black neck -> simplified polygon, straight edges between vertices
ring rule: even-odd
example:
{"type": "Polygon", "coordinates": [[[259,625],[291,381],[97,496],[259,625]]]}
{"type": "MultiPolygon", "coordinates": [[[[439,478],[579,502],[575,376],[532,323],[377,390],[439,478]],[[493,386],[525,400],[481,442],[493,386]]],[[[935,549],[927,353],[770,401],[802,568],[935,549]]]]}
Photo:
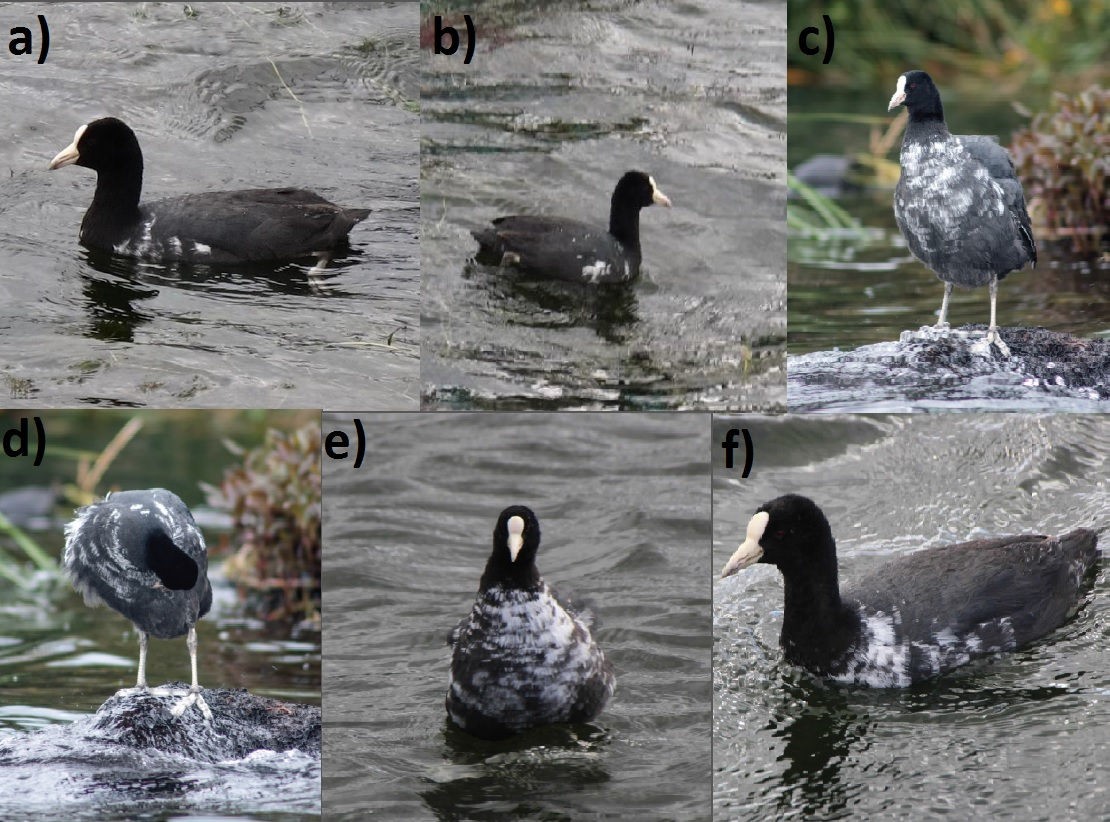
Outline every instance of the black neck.
{"type": "Polygon", "coordinates": [[[633,207],[619,208],[615,201],[611,207],[609,230],[611,235],[615,237],[625,248],[638,254],[640,250],[639,231],[639,223],[640,209],[633,207]]]}

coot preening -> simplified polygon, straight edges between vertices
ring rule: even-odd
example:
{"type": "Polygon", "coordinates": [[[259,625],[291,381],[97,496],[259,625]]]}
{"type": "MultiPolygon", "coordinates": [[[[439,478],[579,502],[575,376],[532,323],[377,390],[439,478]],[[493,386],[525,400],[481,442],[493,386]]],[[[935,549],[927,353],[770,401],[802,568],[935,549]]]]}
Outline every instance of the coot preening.
{"type": "Polygon", "coordinates": [[[996,316],[997,282],[1012,271],[1020,270],[1027,262],[1036,265],[1037,254],[1023,193],[1008,152],[988,136],[953,136],[947,129],[939,94],[930,76],[922,71],[910,71],[900,76],[887,110],[904,104],[910,114],[900,154],[901,174],[894,197],[894,215],[911,251],[946,284],[937,328],[947,327],[946,314],[953,285],[972,287],[990,285],[990,322],[986,342],[996,343],[1006,357],[1010,352],[998,335],[996,316]]]}
{"type": "Polygon", "coordinates": [[[493,551],[487,563],[471,613],[456,631],[446,708],[453,723],[474,736],[489,739],[503,738],[541,724],[588,722],[598,715],[615,689],[614,671],[593,639],[586,618],[567,609],[541,577],[534,563],[541,536],[537,518],[527,506],[510,506],[501,513],[493,534],[493,551]]]}
{"type": "Polygon", "coordinates": [[[998,537],[926,549],[888,562],[849,588],[842,597],[838,585],[836,547],[827,519],[815,503],[799,495],[785,495],[763,505],[749,522],[745,540],[725,565],[722,578],[760,561],[778,566],[784,581],[784,614],[780,641],[787,660],[817,674],[844,682],[879,687],[902,687],[948,671],[977,657],[1016,648],[1055,629],[1079,608],[1081,583],[1098,558],[1096,533],[1081,528],[1059,537],[1029,535],[998,537]]]}
{"type": "Polygon", "coordinates": [[[652,177],[640,171],[628,171],[618,182],[612,196],[608,231],[598,226],[565,218],[537,216],[507,216],[493,219],[493,227],[472,232],[479,243],[478,259],[500,265],[512,265],[535,275],[563,281],[597,284],[630,282],[639,275],[641,256],[639,225],[640,210],[654,203],[670,207],[672,202],[657,187],[652,177]]]}
{"type": "Polygon", "coordinates": [[[324,267],[334,253],[345,248],[350,229],[369,214],[369,210],[342,208],[307,190],[290,188],[210,192],[166,199],[140,205],[144,159],[133,130],[120,120],[109,116],[78,127],[73,142],[54,157],[49,169],[75,164],[93,169],[98,175],[93,201],[82,221],[79,238],[84,246],[127,256],[153,260],[219,264],[286,261],[314,257],[324,267]]]}
{"type": "Polygon", "coordinates": [[[213,598],[207,575],[206,545],[189,509],[176,494],[161,488],[146,490],[111,493],[102,501],[79,509],[74,520],[67,525],[63,565],[76,590],[82,594],[88,606],[106,604],[133,622],[139,634],[140,653],[136,688],[146,689],[146,656],[148,635],[168,639],[186,635],[191,662],[192,683],[189,694],[172,709],[178,716],[194,701],[208,717],[210,712],[200,693],[197,674],[197,643],[195,623],[208,612],[213,598]]]}

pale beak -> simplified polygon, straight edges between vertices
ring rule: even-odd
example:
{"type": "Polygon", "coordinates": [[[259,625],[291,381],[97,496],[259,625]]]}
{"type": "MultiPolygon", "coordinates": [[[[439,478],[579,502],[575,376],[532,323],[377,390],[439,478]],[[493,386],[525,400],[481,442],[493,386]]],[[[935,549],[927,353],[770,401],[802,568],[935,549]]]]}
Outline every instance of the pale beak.
{"type": "Polygon", "coordinates": [[[49,169],[52,170],[77,162],[80,156],[75,142],[69,145],[55,156],[49,165],[49,169]]]}
{"type": "Polygon", "coordinates": [[[895,92],[890,100],[888,107],[888,111],[904,103],[906,97],[905,88],[906,80],[905,75],[901,75],[898,79],[895,92]]]}
{"type": "Polygon", "coordinates": [[[745,539],[730,558],[722,570],[721,578],[732,575],[758,561],[763,555],[763,549],[759,542],[769,521],[769,515],[766,511],[756,513],[750,521],[747,527],[745,539]]]}
{"type": "Polygon", "coordinates": [[[508,547],[511,560],[514,564],[523,545],[523,535],[524,523],[522,518],[518,516],[514,516],[509,519],[507,524],[508,532],[508,547]]]}
{"type": "Polygon", "coordinates": [[[672,203],[668,197],[656,187],[654,179],[649,177],[652,188],[652,199],[653,203],[667,207],[671,207],[672,203]]]}

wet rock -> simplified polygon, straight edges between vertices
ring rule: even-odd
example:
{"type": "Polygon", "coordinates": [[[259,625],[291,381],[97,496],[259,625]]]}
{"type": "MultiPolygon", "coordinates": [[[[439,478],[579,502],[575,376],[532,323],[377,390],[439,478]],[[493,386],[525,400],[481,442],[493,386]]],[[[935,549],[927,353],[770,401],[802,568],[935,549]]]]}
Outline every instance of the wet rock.
{"type": "Polygon", "coordinates": [[[973,325],[951,330],[939,330],[929,326],[903,333],[898,341],[873,344],[845,352],[815,352],[788,358],[788,404],[791,411],[837,410],[846,411],[899,411],[950,408],[983,408],[989,410],[1014,410],[1105,411],[1110,397],[1110,341],[1087,339],[1039,328],[1002,328],[999,333],[1009,349],[1009,357],[984,342],[986,325],[973,325]]]}
{"type": "Polygon", "coordinates": [[[242,759],[258,751],[276,752],[297,751],[319,760],[321,739],[321,708],[255,696],[243,689],[202,689],[201,695],[213,714],[209,720],[197,705],[190,705],[179,717],[170,712],[189,691],[185,683],[173,683],[146,691],[127,689],[109,698],[92,717],[84,717],[71,724],[51,726],[36,733],[12,737],[0,742],[0,764],[13,765],[33,761],[41,764],[55,759],[73,762],[75,758],[98,762],[106,755],[119,756],[129,752],[156,753],[184,760],[213,763],[242,759]]]}

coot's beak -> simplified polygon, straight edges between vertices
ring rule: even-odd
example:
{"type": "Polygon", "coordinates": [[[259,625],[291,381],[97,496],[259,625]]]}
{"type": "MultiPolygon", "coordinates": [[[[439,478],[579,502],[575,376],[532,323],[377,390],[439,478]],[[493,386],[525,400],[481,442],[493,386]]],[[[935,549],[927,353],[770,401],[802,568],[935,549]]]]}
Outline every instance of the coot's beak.
{"type": "Polygon", "coordinates": [[[78,143],[88,125],[86,124],[79,127],[76,132],[72,143],[56,155],[51,162],[49,166],[50,171],[61,167],[75,163],[81,158],[78,149],[78,143]]]}
{"type": "Polygon", "coordinates": [[[77,148],[76,143],[72,143],[55,156],[49,165],[49,169],[52,170],[78,162],[80,156],[77,148]]]}
{"type": "Polygon", "coordinates": [[[524,527],[524,522],[522,518],[518,516],[509,517],[507,524],[508,536],[508,547],[511,560],[514,564],[523,545],[523,539],[522,535],[524,527]]]}
{"type": "Polygon", "coordinates": [[[904,103],[906,97],[905,90],[905,76],[903,75],[898,78],[895,94],[891,98],[888,105],[888,111],[904,103]]]}
{"type": "Polygon", "coordinates": [[[662,192],[658,189],[653,178],[648,177],[652,187],[652,199],[653,203],[669,207],[672,205],[670,199],[662,192]]]}
{"type": "Polygon", "coordinates": [[[769,520],[769,514],[764,511],[755,513],[747,527],[745,539],[727,562],[721,573],[721,578],[732,575],[756,562],[762,557],[764,552],[760,542],[769,520]]]}

